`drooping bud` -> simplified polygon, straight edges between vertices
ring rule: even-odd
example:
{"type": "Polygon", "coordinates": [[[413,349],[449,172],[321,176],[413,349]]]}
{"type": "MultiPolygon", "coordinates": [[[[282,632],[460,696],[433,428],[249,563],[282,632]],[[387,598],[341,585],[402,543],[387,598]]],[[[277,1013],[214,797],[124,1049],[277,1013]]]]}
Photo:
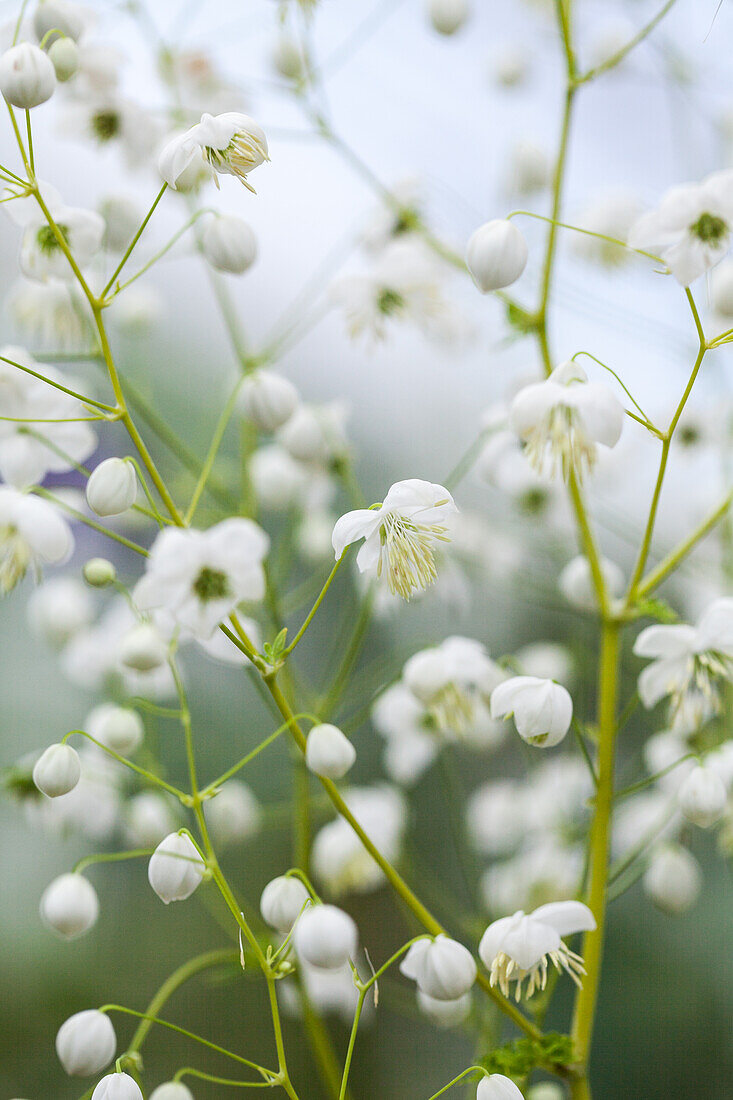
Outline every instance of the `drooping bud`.
{"type": "Polygon", "coordinates": [[[134,1079],[129,1075],[123,1072],[116,1072],[103,1077],[94,1090],[91,1100],[144,1100],[143,1094],[134,1079]]]}
{"type": "Polygon", "coordinates": [[[138,748],[144,736],[144,725],[138,713],[133,709],[112,704],[102,704],[91,711],[85,720],[84,727],[87,732],[104,746],[121,755],[128,756],[138,748]]]}
{"type": "Polygon", "coordinates": [[[97,1010],[86,1010],[73,1015],[63,1023],[57,1034],[56,1041],[56,1051],[64,1070],[71,1076],[92,1076],[104,1069],[113,1060],[117,1046],[117,1040],[113,1026],[107,1015],[97,1010]]]}
{"type": "Polygon", "coordinates": [[[89,506],[97,515],[104,516],[118,515],[128,510],[135,502],[137,494],[137,475],[132,463],[124,459],[113,457],[102,461],[94,470],[87,481],[86,496],[89,506]]]}
{"type": "Polygon", "coordinates": [[[53,64],[45,52],[35,45],[26,42],[12,47],[0,56],[0,91],[8,103],[23,109],[30,109],[47,101],[53,93],[56,86],[56,78],[53,64]]]}
{"type": "Polygon", "coordinates": [[[495,219],[486,223],[474,232],[468,243],[466,253],[466,264],[479,290],[484,294],[510,285],[518,279],[524,270],[528,257],[528,249],[525,239],[517,227],[510,221],[503,219],[495,219]]]}
{"type": "Polygon", "coordinates": [[[517,1086],[506,1076],[499,1074],[492,1074],[481,1080],[477,1088],[476,1100],[523,1100],[523,1095],[517,1086]]]}
{"type": "Polygon", "coordinates": [[[513,716],[516,728],[521,737],[530,744],[544,748],[548,748],[558,744],[565,736],[569,728],[573,710],[572,700],[566,689],[550,680],[524,676],[518,676],[507,680],[494,689],[491,696],[491,718],[508,718],[513,716]]]}
{"type": "Polygon", "coordinates": [[[79,48],[71,37],[62,37],[53,42],[48,49],[48,56],[52,63],[57,80],[61,82],[66,82],[77,72],[79,64],[79,48]]]}
{"type": "Polygon", "coordinates": [[[259,804],[250,788],[235,778],[224,783],[218,794],[206,803],[206,818],[216,841],[221,844],[241,842],[249,838],[258,830],[261,819],[261,812],[259,804]]]}
{"type": "Polygon", "coordinates": [[[356,952],[358,941],[358,933],[356,925],[350,916],[338,907],[331,905],[317,904],[305,910],[298,921],[294,934],[295,947],[299,956],[312,965],[324,969],[337,969],[345,965],[356,952]]]}
{"type": "Polygon", "coordinates": [[[181,1082],[172,1081],[159,1085],[150,1095],[150,1100],[194,1100],[193,1093],[181,1082]]]}
{"type": "Polygon", "coordinates": [[[81,773],[81,765],[77,752],[68,744],[57,743],[50,746],[44,751],[33,769],[33,781],[38,789],[51,798],[62,796],[74,789],[79,781],[81,773]]]}
{"type": "Polygon", "coordinates": [[[322,723],[313,727],[307,736],[306,755],[306,763],[311,772],[321,777],[333,779],[342,778],[352,766],[356,758],[356,752],[351,742],[337,726],[327,723],[322,723]]]}
{"type": "Polygon", "coordinates": [[[261,370],[253,373],[246,378],[241,386],[238,397],[238,409],[262,430],[268,432],[273,432],[288,421],[297,407],[299,399],[297,390],[291,382],[272,370],[261,370]]]}
{"type": "Polygon", "coordinates": [[[86,562],[82,570],[85,581],[91,586],[100,588],[109,586],[116,580],[117,572],[114,564],[107,559],[99,557],[93,558],[86,562]]]}
{"type": "Polygon", "coordinates": [[[279,876],[267,884],[263,891],[260,902],[260,912],[266,923],[283,934],[288,934],[310,896],[303,882],[294,876],[279,876]]]}
{"type": "Polygon", "coordinates": [[[701,827],[707,828],[719,820],[725,809],[727,798],[726,787],[721,777],[710,767],[701,765],[694,768],[683,781],[678,791],[678,801],[683,814],[688,820],[701,827]]]}
{"type": "Polygon", "coordinates": [[[676,915],[685,912],[693,906],[699,897],[702,881],[702,873],[698,862],[693,855],[684,848],[675,844],[665,844],[654,856],[642,880],[645,892],[659,908],[671,914],[676,915]]]}
{"type": "Polygon", "coordinates": [[[433,939],[427,937],[412,944],[400,965],[400,972],[417,983],[419,990],[436,1000],[451,1001],[464,996],[474,984],[477,973],[477,967],[472,955],[463,945],[445,935],[439,935],[433,939]]]}
{"type": "Polygon", "coordinates": [[[159,844],[150,860],[148,868],[148,879],[154,891],[165,904],[186,899],[191,896],[202,880],[206,869],[205,865],[190,837],[186,834],[172,833],[159,844]]]}
{"type": "Polygon", "coordinates": [[[150,671],[161,666],[165,662],[167,655],[167,647],[163,639],[153,625],[148,623],[140,623],[129,631],[123,639],[120,648],[120,658],[123,664],[137,671],[143,672],[150,671]]]}
{"type": "Polygon", "coordinates": [[[232,274],[241,274],[250,268],[257,258],[257,241],[254,233],[250,226],[240,218],[230,215],[217,215],[209,220],[202,234],[201,245],[204,256],[215,270],[232,274]]]}
{"type": "Polygon", "coordinates": [[[470,13],[468,0],[429,0],[428,8],[429,18],[434,29],[442,35],[449,36],[457,32],[465,23],[470,13]]]}
{"type": "Polygon", "coordinates": [[[99,903],[96,891],[92,885],[82,874],[68,873],[60,876],[51,882],[42,895],[40,903],[40,915],[45,924],[66,939],[71,940],[87,932],[97,921],[99,910],[99,903]]]}
{"type": "Polygon", "coordinates": [[[40,0],[33,15],[33,29],[40,43],[51,32],[58,32],[76,41],[84,31],[85,25],[84,13],[78,5],[68,0],[40,0]]]}

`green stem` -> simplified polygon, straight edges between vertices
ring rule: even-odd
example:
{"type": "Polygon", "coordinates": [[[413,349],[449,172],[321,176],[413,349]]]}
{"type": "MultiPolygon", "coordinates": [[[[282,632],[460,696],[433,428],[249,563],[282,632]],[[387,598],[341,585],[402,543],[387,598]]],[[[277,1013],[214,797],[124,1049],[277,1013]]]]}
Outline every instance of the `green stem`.
{"type": "Polygon", "coordinates": [[[690,536],[684,540],[652,570],[645,577],[636,588],[636,597],[639,598],[654,590],[681,562],[708,533],[723,519],[733,503],[733,491],[731,491],[690,536]]]}
{"type": "Polygon", "coordinates": [[[330,587],[350,547],[346,547],[342,554],[336,562],[331,571],[312,607],[305,619],[301,627],[290,643],[282,652],[280,656],[284,659],[293,651],[305,633],[318,610],[330,587]]]}
{"type": "Polygon", "coordinates": [[[100,294],[100,300],[106,299],[108,293],[126,264],[128,260],[149,222],[157,206],[161,200],[167,188],[167,183],[164,183],[161,188],[133,238],[123,255],[109,280],[100,294]]]}

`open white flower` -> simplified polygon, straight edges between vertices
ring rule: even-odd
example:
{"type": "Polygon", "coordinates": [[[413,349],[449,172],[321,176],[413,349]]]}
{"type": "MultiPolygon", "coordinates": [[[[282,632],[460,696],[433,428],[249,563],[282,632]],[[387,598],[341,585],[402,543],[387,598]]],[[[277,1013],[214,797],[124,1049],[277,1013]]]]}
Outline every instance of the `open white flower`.
{"type": "Polygon", "coordinates": [[[653,658],[652,663],[641,672],[638,682],[639,694],[645,706],[651,708],[665,696],[670,696],[673,711],[677,711],[687,697],[693,694],[702,696],[716,709],[717,703],[716,679],[722,678],[730,680],[733,676],[733,598],[722,598],[712,602],[695,626],[684,624],[650,626],[640,633],[634,644],[634,652],[637,656],[653,658]]]}
{"type": "Polygon", "coordinates": [[[491,715],[495,718],[513,716],[517,730],[522,738],[531,744],[546,748],[555,746],[564,738],[570,725],[573,709],[571,696],[564,687],[550,680],[527,676],[517,676],[505,681],[493,690],[491,697],[491,715]]]}
{"type": "Polygon", "coordinates": [[[260,600],[264,594],[265,584],[262,561],[269,547],[269,540],[260,527],[248,519],[234,517],[224,521],[206,531],[173,529],[169,528],[158,535],[148,558],[146,573],[134,588],[134,600],[141,610],[164,608],[179,623],[198,637],[210,637],[218,624],[243,600],[260,600]]]}
{"type": "Polygon", "coordinates": [[[385,572],[390,591],[408,601],[415,590],[427,589],[437,578],[433,549],[435,542],[448,542],[448,523],[457,510],[451,494],[443,486],[416,479],[411,479],[393,484],[379,508],[355,510],[340,517],[333,530],[332,542],[337,560],[341,557],[347,546],[361,539],[365,540],[357,556],[359,572],[375,572],[379,578],[385,572]]]}
{"type": "MultiPolygon", "coordinates": [[[[74,272],[59,242],[54,229],[47,222],[45,216],[39,208],[37,215],[26,222],[20,253],[20,266],[23,274],[30,278],[42,281],[50,278],[72,281],[75,277],[74,272]]],[[[79,267],[84,269],[100,249],[103,241],[105,226],[103,218],[94,211],[59,204],[50,206],[50,213],[60,233],[79,267]]]]}
{"type": "Polygon", "coordinates": [[[613,448],[620,438],[624,417],[623,407],[610,389],[601,383],[589,382],[585,371],[573,361],[568,361],[555,368],[546,380],[524,387],[513,400],[510,413],[512,427],[524,441],[527,458],[538,473],[542,474],[548,466],[553,476],[559,468],[566,481],[572,472],[579,479],[595,465],[598,444],[613,448]]]}
{"type": "Polygon", "coordinates": [[[699,183],[689,183],[676,186],[667,191],[657,209],[644,215],[635,222],[629,233],[628,242],[631,247],[644,250],[661,246],[661,256],[680,285],[687,286],[723,259],[730,247],[733,227],[733,170],[723,170],[712,174],[699,183]]]}
{"type": "Polygon", "coordinates": [[[159,170],[164,180],[175,190],[181,176],[199,154],[217,173],[234,175],[250,191],[255,192],[247,178],[248,173],[269,159],[265,133],[257,123],[247,115],[237,112],[228,112],[214,116],[205,113],[199,122],[184,133],[173,137],[162,150],[159,159],[159,170]]]}
{"type": "Polygon", "coordinates": [[[466,947],[445,935],[440,934],[433,939],[426,937],[418,940],[410,946],[400,965],[400,972],[416,982],[419,990],[434,999],[444,1001],[455,1000],[465,995],[473,985],[476,978],[477,968],[473,957],[466,947]]]}
{"type": "Polygon", "coordinates": [[[73,535],[66,521],[52,504],[37,497],[25,494],[9,487],[0,485],[0,595],[9,592],[21,581],[31,566],[38,575],[43,564],[59,564],[65,562],[71,555],[74,545],[73,535]]]}
{"type": "Polygon", "coordinates": [[[527,979],[526,997],[531,997],[536,989],[545,989],[549,959],[559,971],[565,970],[577,986],[581,985],[580,975],[585,974],[582,958],[570,950],[562,941],[562,937],[578,932],[594,930],[597,925],[591,911],[585,904],[575,901],[560,901],[544,905],[527,915],[520,909],[512,915],[493,922],[486,930],[479,944],[479,956],[489,971],[491,986],[498,986],[505,996],[509,996],[511,982],[517,982],[515,997],[518,1002],[521,998],[523,982],[527,979]]]}

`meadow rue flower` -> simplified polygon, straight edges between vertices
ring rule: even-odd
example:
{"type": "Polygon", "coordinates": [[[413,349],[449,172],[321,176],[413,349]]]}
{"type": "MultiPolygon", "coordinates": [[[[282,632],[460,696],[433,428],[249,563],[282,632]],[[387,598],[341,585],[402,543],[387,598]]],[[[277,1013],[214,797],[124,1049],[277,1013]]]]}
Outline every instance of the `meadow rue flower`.
{"type": "Polygon", "coordinates": [[[59,82],[65,82],[75,75],[79,67],[79,49],[75,42],[70,37],[64,37],[52,42],[48,49],[48,56],[52,63],[56,77],[59,82]]]}
{"type": "MultiPolygon", "coordinates": [[[[364,893],[381,886],[384,880],[383,872],[345,819],[338,817],[321,828],[314,838],[312,853],[313,872],[335,897],[351,891],[364,893]]],[[[344,798],[351,812],[385,857],[392,863],[400,858],[403,834],[406,822],[406,809],[403,795],[393,787],[384,784],[372,787],[350,788],[344,792],[344,798]]]]}
{"type": "Polygon", "coordinates": [[[90,508],[98,515],[104,517],[122,514],[134,505],[137,495],[137,475],[133,464],[129,460],[113,457],[102,461],[92,472],[86,484],[86,498],[90,508]]]}
{"type": "Polygon", "coordinates": [[[322,405],[299,405],[278,432],[278,439],[294,459],[305,463],[324,464],[344,453],[346,449],[345,423],[348,415],[348,407],[342,401],[335,401],[322,405]]]}
{"type": "Polygon", "coordinates": [[[235,517],[223,521],[205,531],[167,528],[157,536],[146,563],[146,573],[134,588],[133,597],[140,610],[163,608],[181,625],[198,637],[209,638],[220,622],[229,615],[241,600],[260,601],[264,595],[265,583],[262,562],[269,548],[269,539],[262,529],[251,520],[235,517]]]}
{"type": "Polygon", "coordinates": [[[335,906],[326,904],[316,904],[307,908],[299,918],[294,934],[295,947],[298,954],[313,966],[325,969],[335,969],[344,965],[356,952],[358,940],[358,931],[353,919],[342,910],[335,906]]]}
{"type": "Polygon", "coordinates": [[[506,43],[501,46],[493,60],[493,75],[497,83],[504,88],[515,88],[523,84],[527,78],[530,68],[530,52],[524,44],[518,43],[506,43]]]}
{"type": "Polygon", "coordinates": [[[318,776],[333,779],[340,779],[349,771],[356,759],[356,751],[349,740],[338,727],[329,723],[322,723],[312,727],[307,738],[305,759],[308,769],[318,776]]]}
{"type": "Polygon", "coordinates": [[[503,219],[494,219],[479,227],[469,239],[466,251],[466,264],[478,289],[484,294],[510,285],[520,277],[524,270],[528,257],[528,247],[522,234],[513,222],[503,219]]]}
{"type": "Polygon", "coordinates": [[[361,509],[344,514],[334,526],[332,539],[336,560],[340,558],[349,544],[365,539],[357,557],[359,572],[375,572],[379,578],[385,572],[389,591],[408,601],[414,591],[428,588],[437,578],[433,547],[435,543],[449,541],[448,523],[457,510],[451,495],[443,486],[416,479],[411,479],[393,484],[383,503],[373,510],[361,509]]]}
{"type": "Polygon", "coordinates": [[[308,70],[308,62],[304,48],[298,39],[285,32],[281,32],[278,36],[271,53],[271,58],[274,69],[287,80],[298,81],[303,79],[308,70]]]}
{"type": "Polygon", "coordinates": [[[162,1084],[155,1089],[150,1095],[150,1100],[194,1100],[193,1093],[181,1082],[171,1081],[162,1084]]]}
{"type": "Polygon", "coordinates": [[[91,1100],[143,1100],[143,1094],[134,1079],[124,1072],[116,1072],[103,1077],[94,1090],[91,1100]]]}
{"type": "Polygon", "coordinates": [[[248,473],[258,502],[264,510],[275,512],[285,511],[299,499],[306,483],[307,475],[302,465],[294,459],[284,447],[273,443],[257,448],[251,456],[248,466],[248,473]]]}
{"type": "Polygon", "coordinates": [[[131,708],[110,704],[101,704],[93,709],[87,716],[84,723],[84,730],[106,747],[123,756],[127,756],[135,752],[142,742],[144,735],[144,724],[139,714],[131,708]]]}
{"type": "Polygon", "coordinates": [[[291,382],[273,370],[258,370],[249,375],[243,382],[238,393],[237,408],[242,414],[250,419],[263,431],[272,432],[279,428],[288,421],[297,408],[299,399],[297,390],[291,382]]]}
{"type": "Polygon", "coordinates": [[[94,607],[92,597],[85,585],[74,577],[62,576],[45,582],[32,592],[27,605],[28,620],[32,631],[55,647],[61,647],[79,630],[89,625],[94,618],[94,607]]]}
{"type": "MultiPolygon", "coordinates": [[[[105,88],[80,98],[67,115],[67,130],[86,141],[91,140],[100,148],[115,146],[120,150],[129,168],[136,168],[146,166],[155,152],[160,138],[159,124],[156,116],[137,103],[119,95],[115,89],[105,88]]],[[[83,53],[80,57],[80,68],[85,60],[83,53]]]]}
{"type": "Polygon", "coordinates": [[[36,346],[52,346],[61,350],[80,348],[87,331],[86,308],[80,298],[76,286],[59,279],[48,278],[44,283],[21,277],[15,283],[8,302],[8,307],[13,321],[20,331],[36,346]]]}
{"type": "Polygon", "coordinates": [[[564,944],[561,937],[582,931],[595,930],[596,923],[592,913],[586,905],[576,901],[560,901],[543,905],[529,914],[519,910],[509,917],[501,918],[488,926],[479,944],[480,958],[489,971],[491,986],[497,986],[505,996],[510,996],[510,982],[517,982],[515,996],[517,1001],[521,1000],[523,982],[527,979],[526,997],[531,997],[535,990],[545,988],[549,958],[558,971],[565,970],[577,986],[581,985],[580,975],[585,974],[582,959],[564,944]]]}
{"type": "Polygon", "coordinates": [[[267,884],[262,893],[260,901],[260,911],[263,918],[269,926],[284,934],[288,934],[310,897],[308,890],[300,879],[294,876],[278,876],[267,884]]]}
{"type": "Polygon", "coordinates": [[[568,361],[555,368],[546,380],[524,387],[514,399],[510,412],[511,426],[525,443],[525,452],[532,466],[541,474],[548,466],[553,476],[559,468],[566,481],[572,472],[579,479],[595,465],[598,444],[613,448],[620,438],[624,417],[623,407],[610,389],[601,383],[589,382],[586,373],[576,362],[568,361]]]}
{"type": "Polygon", "coordinates": [[[699,183],[689,183],[673,187],[666,192],[657,209],[640,217],[629,230],[628,242],[631,247],[644,250],[661,246],[661,257],[680,285],[688,286],[724,258],[730,247],[733,224],[733,169],[713,173],[699,183]]]}
{"type": "MultiPolygon", "coordinates": [[[[594,611],[599,608],[589,560],[581,554],[572,559],[563,569],[558,579],[558,587],[569,603],[582,610],[594,611]]],[[[622,594],[624,587],[624,574],[615,563],[604,557],[600,561],[600,568],[607,590],[614,599],[622,594]]]]}
{"type": "Polygon", "coordinates": [[[699,896],[702,883],[702,873],[699,863],[687,849],[672,843],[667,843],[655,852],[642,880],[644,891],[659,908],[671,914],[676,915],[686,912],[694,905],[699,896]]]}
{"type": "Polygon", "coordinates": [[[678,791],[678,802],[683,814],[688,820],[701,827],[706,828],[718,821],[725,811],[727,796],[726,786],[720,775],[711,767],[704,764],[696,767],[684,778],[678,791]]]}
{"type": "Polygon", "coordinates": [[[434,29],[442,35],[449,36],[457,32],[464,24],[468,18],[470,11],[468,0],[428,0],[428,10],[430,21],[434,29]]]}
{"type": "MultiPolygon", "coordinates": [[[[48,224],[44,213],[39,210],[37,214],[26,222],[21,245],[20,260],[21,271],[29,278],[44,281],[50,278],[70,281],[75,279],[75,275],[54,229],[48,224]]],[[[69,251],[80,268],[85,268],[101,248],[105,228],[103,219],[94,211],[54,203],[50,207],[50,212],[55,224],[69,251]]]]}
{"type": "Polygon", "coordinates": [[[418,988],[416,999],[419,1010],[430,1019],[434,1025],[445,1028],[458,1026],[464,1022],[471,1011],[472,999],[470,992],[452,1000],[442,1000],[431,997],[418,988]]]}
{"type": "Polygon", "coordinates": [[[158,845],[149,862],[148,869],[148,879],[154,891],[165,904],[186,899],[191,896],[202,881],[206,868],[205,864],[188,834],[172,833],[158,845]]]}
{"type": "Polygon", "coordinates": [[[137,201],[128,195],[121,193],[113,193],[105,196],[99,204],[98,209],[105,223],[104,247],[114,252],[123,252],[128,246],[143,220],[143,214],[137,201]]]}
{"type": "Polygon", "coordinates": [[[70,745],[59,743],[48,746],[36,763],[33,770],[33,780],[37,788],[50,798],[55,798],[66,794],[75,788],[80,779],[81,767],[78,753],[70,745]]]}
{"type": "Polygon", "coordinates": [[[93,1076],[108,1066],[114,1057],[117,1046],[116,1035],[112,1024],[107,1015],[97,1010],[85,1010],[71,1016],[63,1023],[56,1036],[56,1052],[65,1071],[71,1076],[93,1076]]]}
{"type": "Polygon", "coordinates": [[[56,86],[56,76],[53,64],[45,52],[33,44],[24,42],[5,51],[0,57],[0,91],[8,103],[23,109],[30,109],[47,101],[52,95],[56,86]]]}
{"type": "Polygon", "coordinates": [[[477,1086],[476,1100],[523,1100],[523,1094],[510,1078],[500,1074],[491,1074],[482,1079],[477,1086]]]}
{"type": "Polygon", "coordinates": [[[202,234],[201,245],[203,255],[215,270],[233,274],[242,274],[252,266],[257,256],[257,241],[254,233],[250,226],[239,217],[218,214],[207,221],[202,234]]]}
{"type": "Polygon", "coordinates": [[[577,225],[590,232],[572,234],[572,246],[575,253],[585,259],[600,263],[607,267],[617,267],[629,261],[634,254],[631,250],[602,237],[612,238],[621,242],[627,241],[630,228],[639,217],[640,207],[638,199],[633,193],[615,190],[598,195],[577,218],[577,225]],[[602,236],[591,236],[596,233],[602,236]]]}
{"type": "Polygon", "coordinates": [[[124,826],[126,836],[133,847],[156,847],[175,827],[176,823],[170,803],[164,795],[151,791],[145,791],[132,797],[127,804],[125,811],[124,826]]]}
{"type": "Polygon", "coordinates": [[[115,581],[117,573],[114,564],[105,558],[98,557],[87,560],[83,568],[83,573],[85,581],[92,587],[107,587],[115,581]]]}
{"type": "Polygon", "coordinates": [[[546,150],[529,138],[522,138],[514,143],[509,152],[506,180],[507,190],[522,195],[531,195],[549,186],[552,180],[553,164],[546,150]]]}
{"type": "Polygon", "coordinates": [[[433,999],[444,1001],[455,1000],[465,995],[473,985],[477,974],[477,967],[472,955],[463,945],[445,935],[441,934],[432,939],[428,937],[420,939],[411,945],[400,964],[400,973],[416,982],[419,990],[433,999]]]}
{"type": "Polygon", "coordinates": [[[652,663],[641,672],[638,682],[639,695],[645,706],[651,708],[665,696],[671,696],[673,714],[682,705],[686,697],[695,692],[705,698],[716,709],[718,698],[714,681],[720,678],[730,680],[733,676],[733,598],[722,598],[712,602],[694,626],[686,624],[654,625],[643,630],[636,639],[633,650],[637,656],[652,658],[652,663]]]}
{"type": "Polygon", "coordinates": [[[269,159],[267,141],[263,130],[249,116],[236,112],[227,112],[214,116],[205,113],[199,122],[184,133],[173,137],[162,150],[159,159],[159,170],[162,177],[172,188],[176,189],[179,178],[198,154],[219,174],[232,174],[249,190],[255,192],[247,178],[248,173],[269,159]]]}
{"type": "Polygon", "coordinates": [[[122,664],[135,671],[144,673],[152,671],[165,664],[168,654],[168,646],[156,627],[152,623],[142,622],[131,627],[121,640],[119,648],[119,658],[122,664]]]}
{"type": "Polygon", "coordinates": [[[81,37],[88,23],[89,12],[70,0],[40,0],[34,11],[32,19],[33,29],[40,43],[51,32],[67,36],[75,42],[81,37]]]}
{"type": "Polygon", "coordinates": [[[68,873],[55,878],[45,890],[40,900],[40,915],[45,924],[65,939],[71,940],[87,932],[97,921],[99,910],[99,902],[97,894],[93,886],[82,874],[68,873]]]}
{"type": "Polygon", "coordinates": [[[549,680],[526,676],[518,676],[505,681],[493,690],[491,697],[491,715],[495,718],[508,718],[513,716],[516,728],[521,737],[530,744],[546,748],[555,746],[565,737],[570,725],[573,709],[571,696],[564,687],[549,680]]]}
{"type": "Polygon", "coordinates": [[[222,845],[247,840],[258,831],[261,821],[261,809],[259,803],[251,789],[244,783],[236,779],[230,779],[224,783],[214,798],[207,800],[205,807],[206,818],[215,840],[222,845]]]}

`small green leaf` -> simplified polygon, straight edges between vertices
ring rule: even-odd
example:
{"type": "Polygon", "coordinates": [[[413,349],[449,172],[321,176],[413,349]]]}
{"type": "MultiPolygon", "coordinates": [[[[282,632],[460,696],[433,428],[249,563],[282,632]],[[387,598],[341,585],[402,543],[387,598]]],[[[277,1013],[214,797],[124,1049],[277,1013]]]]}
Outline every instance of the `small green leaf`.
{"type": "Polygon", "coordinates": [[[662,623],[674,623],[678,621],[679,617],[676,611],[664,599],[652,597],[637,602],[634,609],[635,617],[648,617],[662,623]]]}
{"type": "Polygon", "coordinates": [[[524,1037],[493,1051],[479,1060],[489,1073],[499,1073],[509,1077],[523,1078],[537,1068],[541,1068],[551,1072],[571,1064],[573,1059],[572,1040],[568,1035],[553,1032],[536,1039],[524,1037]]]}

